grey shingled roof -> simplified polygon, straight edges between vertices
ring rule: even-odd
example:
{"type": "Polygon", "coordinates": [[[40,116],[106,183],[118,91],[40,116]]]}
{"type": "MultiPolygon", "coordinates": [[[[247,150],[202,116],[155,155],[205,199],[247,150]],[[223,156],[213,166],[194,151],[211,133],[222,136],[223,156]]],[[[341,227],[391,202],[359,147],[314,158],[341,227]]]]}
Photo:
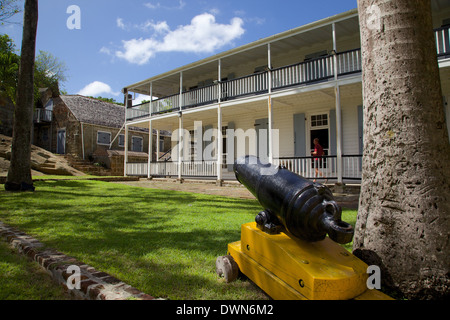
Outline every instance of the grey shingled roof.
{"type": "Polygon", "coordinates": [[[78,95],[61,95],[60,97],[76,118],[80,122],[111,127],[121,128],[124,123],[125,117],[125,108],[118,105],[78,95]]]}
{"type": "MultiPolygon", "coordinates": [[[[65,104],[70,110],[77,120],[81,122],[96,125],[100,125],[110,127],[120,128],[123,126],[125,118],[125,107],[91,98],[79,95],[61,95],[60,97],[65,104]]],[[[130,127],[131,130],[148,132],[148,129],[144,128],[130,127]]],[[[167,136],[171,136],[171,132],[163,130],[161,130],[161,135],[167,136]]],[[[152,133],[156,134],[156,130],[154,128],[152,133]]]]}

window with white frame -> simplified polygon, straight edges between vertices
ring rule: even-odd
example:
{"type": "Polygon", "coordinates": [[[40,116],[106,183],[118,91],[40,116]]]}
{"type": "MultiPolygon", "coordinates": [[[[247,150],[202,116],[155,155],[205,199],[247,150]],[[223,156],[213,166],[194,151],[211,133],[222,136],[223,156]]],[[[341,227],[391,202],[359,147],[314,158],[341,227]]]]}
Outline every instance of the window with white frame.
{"type": "Polygon", "coordinates": [[[120,147],[124,147],[125,145],[125,136],[124,134],[120,134],[118,138],[118,146],[120,147]]]}
{"type": "Polygon", "coordinates": [[[111,142],[111,134],[110,132],[98,131],[97,134],[97,144],[100,145],[107,145],[109,146],[111,142]]]}
{"type": "Polygon", "coordinates": [[[327,127],[328,125],[328,115],[326,114],[321,114],[317,115],[312,115],[311,118],[311,126],[312,128],[317,127],[327,127]]]}

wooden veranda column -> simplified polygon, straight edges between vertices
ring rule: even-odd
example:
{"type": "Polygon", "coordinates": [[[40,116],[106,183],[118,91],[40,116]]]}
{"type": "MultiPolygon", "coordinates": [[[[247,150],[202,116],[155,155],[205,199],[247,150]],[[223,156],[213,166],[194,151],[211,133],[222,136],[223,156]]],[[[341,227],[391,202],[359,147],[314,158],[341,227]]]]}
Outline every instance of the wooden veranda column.
{"type": "Polygon", "coordinates": [[[218,119],[217,140],[217,184],[221,186],[223,178],[222,174],[223,152],[223,144],[222,123],[222,112],[220,102],[217,109],[218,115],[218,119]]]}
{"type": "MultiPolygon", "coordinates": [[[[148,179],[151,179],[152,175],[151,176],[152,158],[152,151],[153,147],[152,143],[153,139],[153,129],[152,122],[150,119],[149,124],[149,144],[148,175],[148,179]]],[[[149,91],[150,95],[149,110],[149,114],[151,118],[152,116],[153,104],[153,82],[150,82],[150,87],[149,91]]],[[[157,145],[156,154],[156,162],[158,161],[159,153],[159,131],[158,129],[157,142],[156,140],[157,145]]]]}
{"type": "Polygon", "coordinates": [[[343,177],[342,154],[342,111],[340,97],[340,89],[338,81],[337,49],[336,32],[336,26],[334,22],[332,25],[333,51],[334,51],[333,63],[334,65],[334,70],[335,90],[334,88],[335,96],[336,118],[336,143],[337,173],[338,183],[341,184],[343,183],[343,177]]]}

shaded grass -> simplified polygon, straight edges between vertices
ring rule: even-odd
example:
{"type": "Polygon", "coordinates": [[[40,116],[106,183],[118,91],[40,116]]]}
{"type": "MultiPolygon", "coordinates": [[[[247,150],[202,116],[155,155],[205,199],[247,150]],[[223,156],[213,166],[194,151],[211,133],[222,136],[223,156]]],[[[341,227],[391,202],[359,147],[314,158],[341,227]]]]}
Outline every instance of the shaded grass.
{"type": "MultiPolygon", "coordinates": [[[[348,223],[353,226],[354,229],[355,227],[357,216],[357,209],[347,209],[343,208],[342,211],[342,220],[348,223]]],[[[353,242],[352,240],[352,242],[342,245],[344,248],[350,252],[352,252],[353,242]]]]}
{"type": "MultiPolygon", "coordinates": [[[[36,189],[35,193],[6,193],[0,186],[0,220],[34,236],[47,245],[118,278],[144,292],[157,297],[173,299],[221,299],[225,300],[248,299],[267,299],[266,295],[250,282],[241,280],[228,284],[218,279],[215,270],[215,261],[218,256],[226,254],[228,243],[240,240],[240,225],[252,221],[261,208],[256,200],[247,200],[165,190],[149,189],[97,181],[75,180],[71,181],[43,181],[35,182],[36,189]]],[[[344,220],[351,223],[345,216],[357,213],[344,211],[344,220]]]]}

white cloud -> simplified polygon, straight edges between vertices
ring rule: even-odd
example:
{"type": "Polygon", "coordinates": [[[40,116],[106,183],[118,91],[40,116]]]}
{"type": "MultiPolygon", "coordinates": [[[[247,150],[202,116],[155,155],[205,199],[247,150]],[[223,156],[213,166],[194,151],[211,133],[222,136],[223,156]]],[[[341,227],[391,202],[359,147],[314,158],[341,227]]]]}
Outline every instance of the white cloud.
{"type": "Polygon", "coordinates": [[[124,51],[116,51],[116,57],[124,59],[128,61],[128,62],[140,65],[147,63],[149,59],[155,55],[155,50],[158,45],[156,41],[152,39],[145,39],[139,38],[141,39],[134,39],[126,41],[122,41],[123,43],[123,47],[124,51]]]}
{"type": "Polygon", "coordinates": [[[123,23],[123,19],[121,18],[117,18],[116,23],[118,28],[119,27],[121,29],[125,30],[126,28],[125,24],[123,23]]]}
{"type": "Polygon", "coordinates": [[[120,95],[120,92],[114,92],[111,87],[107,84],[99,81],[94,81],[86,86],[81,90],[77,93],[80,95],[87,96],[93,96],[95,97],[107,94],[108,95],[112,95],[116,96],[120,95]]]}
{"type": "Polygon", "coordinates": [[[161,4],[159,3],[153,4],[155,3],[146,3],[143,5],[150,9],[156,9],[161,7],[161,4]]]}
{"type": "Polygon", "coordinates": [[[170,31],[170,27],[168,25],[166,21],[159,22],[155,23],[151,20],[150,21],[146,21],[145,23],[138,25],[136,25],[137,28],[143,31],[147,31],[152,30],[156,32],[156,33],[160,33],[162,34],[170,31]]]}
{"type": "Polygon", "coordinates": [[[245,31],[243,28],[243,20],[240,18],[233,18],[229,24],[220,24],[216,22],[214,15],[208,13],[204,13],[193,18],[189,25],[181,26],[172,31],[166,22],[159,22],[155,24],[150,21],[148,26],[154,29],[156,33],[152,38],[145,39],[141,38],[122,41],[123,49],[116,51],[116,56],[129,62],[141,65],[147,63],[157,52],[190,52],[199,53],[203,52],[210,53],[230,43],[241,36],[245,31]],[[158,35],[162,35],[161,39],[156,38],[158,35]]]}
{"type": "MultiPolygon", "coordinates": [[[[184,8],[186,4],[183,0],[179,0],[177,5],[169,6],[171,5],[163,5],[159,2],[155,3],[146,3],[143,5],[150,9],[159,9],[161,8],[171,10],[176,10],[174,9],[180,10],[184,8]]],[[[167,3],[167,0],[166,1],[167,3]]]]}
{"type": "Polygon", "coordinates": [[[104,53],[110,55],[112,54],[110,49],[106,47],[102,47],[100,50],[101,53],[104,53]]]}

